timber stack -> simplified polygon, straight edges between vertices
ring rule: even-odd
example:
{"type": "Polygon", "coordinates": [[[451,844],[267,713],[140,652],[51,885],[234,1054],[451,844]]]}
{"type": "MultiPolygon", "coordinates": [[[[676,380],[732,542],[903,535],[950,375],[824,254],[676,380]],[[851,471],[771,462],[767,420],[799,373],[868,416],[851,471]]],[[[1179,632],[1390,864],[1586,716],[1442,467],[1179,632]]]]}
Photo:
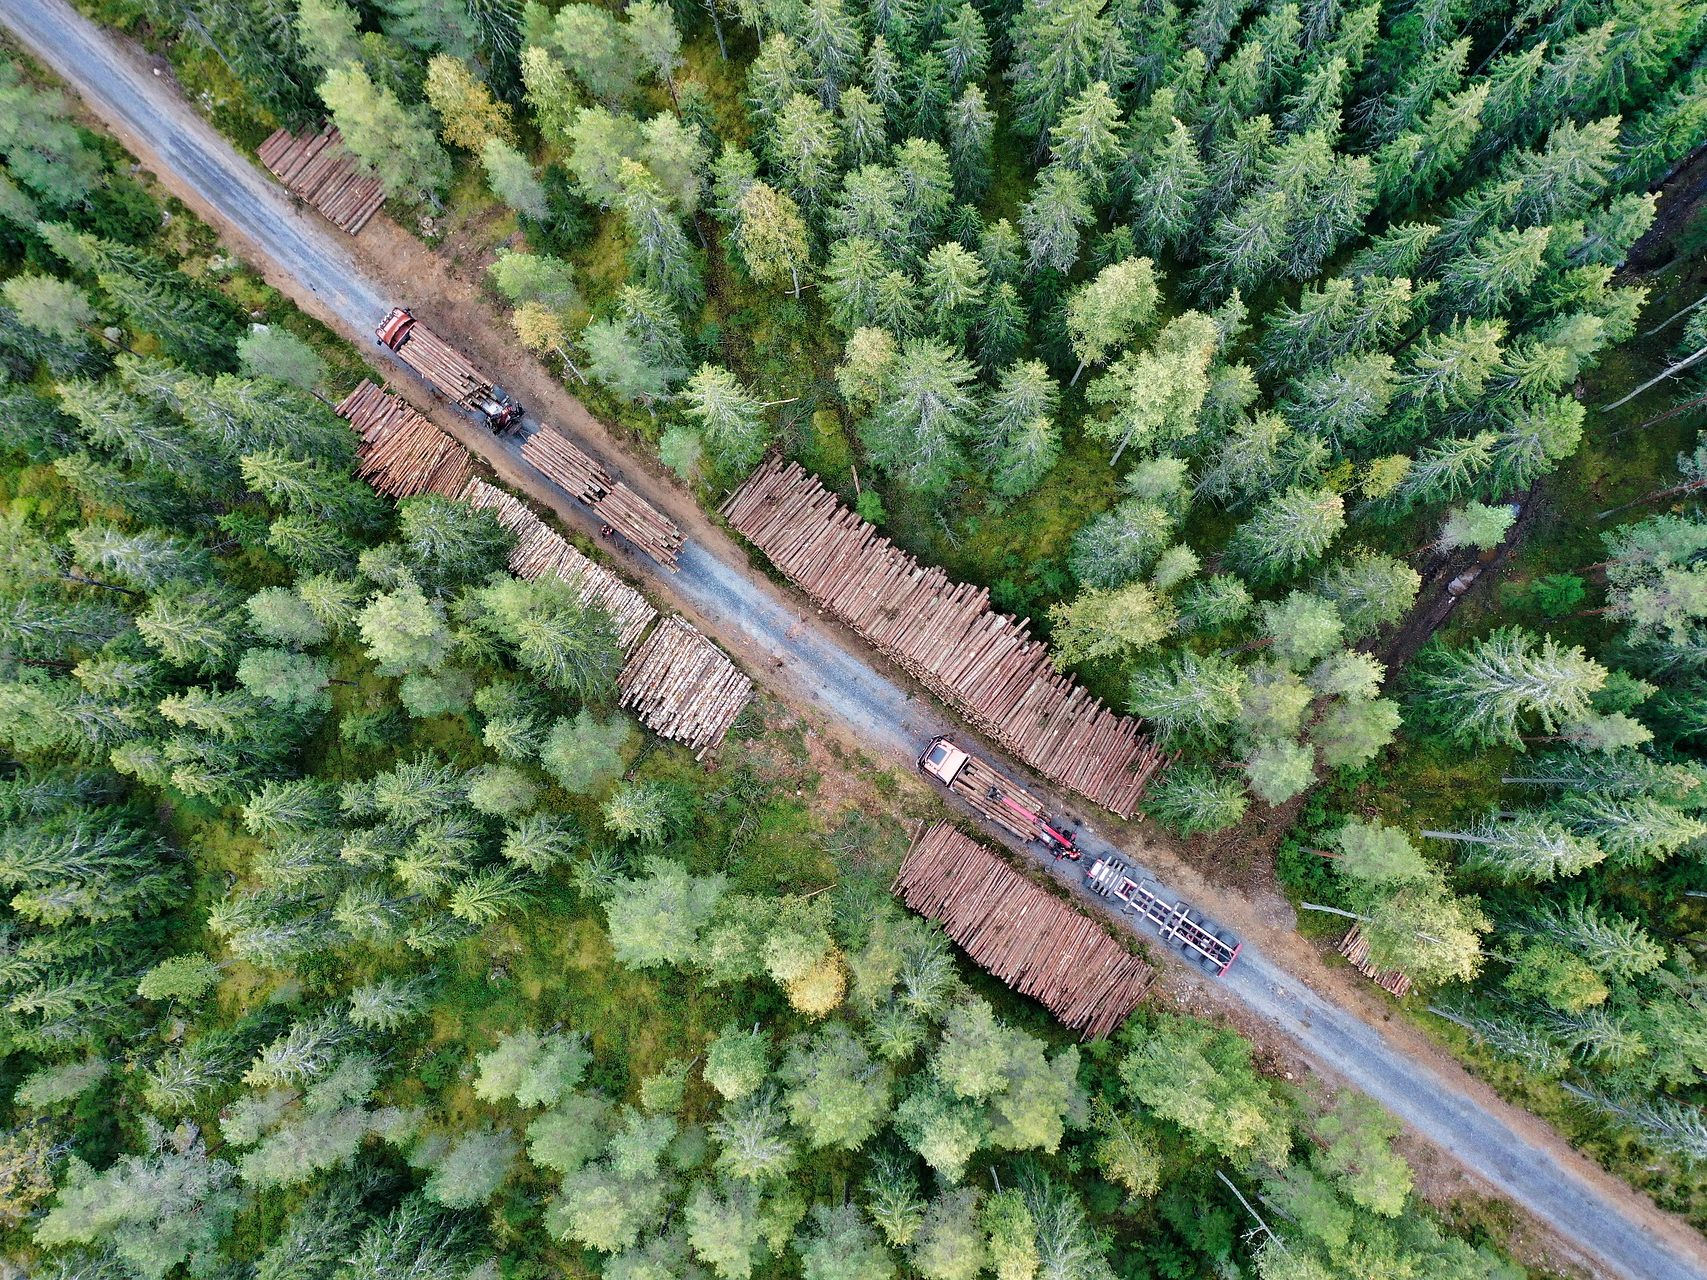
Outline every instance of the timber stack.
{"type": "Polygon", "coordinates": [[[1008,866],[995,852],[943,821],[919,835],[906,857],[891,888],[911,909],[938,922],[977,964],[1020,993],[1034,997],[1085,1039],[1101,1039],[1119,1026],[1147,991],[1155,977],[1153,967],[1123,948],[1101,925],[1008,866]]]}
{"type": "Polygon", "coordinates": [[[673,616],[665,617],[625,665],[618,682],[621,706],[633,708],[641,720],[660,734],[687,745],[700,758],[723,738],[751,697],[752,683],[715,644],[684,618],[673,616]]]}
{"type": "Polygon", "coordinates": [[[335,406],[335,413],[349,421],[359,435],[357,475],[377,490],[397,500],[430,492],[457,498],[474,473],[472,457],[463,446],[405,402],[367,379],[335,406]]]}
{"type": "Polygon", "coordinates": [[[614,481],[602,464],[550,426],[542,426],[523,442],[522,455],[526,461],[582,502],[594,508],[607,524],[668,568],[675,571],[684,536],[682,530],[623,483],[614,481]]]}
{"type": "Polygon", "coordinates": [[[477,508],[492,510],[502,525],[517,538],[507,565],[516,576],[531,580],[551,575],[571,586],[581,607],[601,609],[614,623],[623,651],[631,652],[658,613],[654,607],[633,587],[580,552],[568,540],[547,526],[522,500],[478,478],[470,479],[461,494],[462,500],[477,508]]]}
{"type": "Polygon", "coordinates": [[[751,697],[752,683],[713,642],[685,620],[672,616],[653,629],[659,613],[638,590],[582,553],[519,498],[475,476],[472,455],[457,442],[398,397],[365,380],[335,407],[358,433],[358,474],[376,489],[397,499],[432,492],[491,511],[516,540],[507,560],[510,571],[525,580],[551,576],[568,584],[581,607],[598,609],[611,619],[626,660],[618,680],[620,703],[661,736],[686,744],[700,758],[720,743],[751,697]]]}
{"type": "Polygon", "coordinates": [[[852,512],[798,464],[771,457],[749,477],[721,508],[730,523],[812,598],[1043,775],[1124,817],[1130,817],[1164,758],[1131,717],[1116,715],[1074,680],[1055,671],[1046,646],[1031,636],[1026,623],[992,609],[986,589],[952,582],[939,567],[925,568],[852,512]]]}
{"type": "Polygon", "coordinates": [[[1362,931],[1360,924],[1354,924],[1341,941],[1337,949],[1359,973],[1398,998],[1402,998],[1411,992],[1413,984],[1409,976],[1397,969],[1382,969],[1371,962],[1369,941],[1362,931]]]}
{"type": "Polygon", "coordinates": [[[381,207],[385,196],[378,179],[365,173],[360,163],[343,144],[339,131],[329,124],[318,134],[295,135],[281,128],[268,137],[257,150],[260,160],[292,194],[303,200],[339,228],[353,235],[359,232],[381,207]]]}

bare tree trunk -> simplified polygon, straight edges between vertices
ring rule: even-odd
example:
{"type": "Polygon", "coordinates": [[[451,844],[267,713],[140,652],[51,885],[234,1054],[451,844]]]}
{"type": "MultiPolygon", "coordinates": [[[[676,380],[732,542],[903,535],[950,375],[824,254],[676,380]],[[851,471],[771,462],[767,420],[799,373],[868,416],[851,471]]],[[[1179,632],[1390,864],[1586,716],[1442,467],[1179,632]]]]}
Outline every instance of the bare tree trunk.
{"type": "Polygon", "coordinates": [[[1707,359],[1707,345],[1681,360],[1671,365],[1653,378],[1637,387],[1620,399],[1603,407],[1604,412],[1616,409],[1639,396],[1654,386],[1684,371],[1703,359],[1707,359]]]}
{"type": "Polygon", "coordinates": [[[1611,434],[1607,440],[1614,440],[1634,431],[1644,430],[1669,420],[1698,407],[1707,406],[1707,394],[1687,401],[1639,424],[1621,429],[1611,434]]]}
{"type": "Polygon", "coordinates": [[[1702,307],[1707,305],[1707,294],[1704,294],[1701,298],[1673,313],[1657,325],[1642,333],[1640,337],[1650,337],[1659,333],[1680,318],[1702,307]]]}

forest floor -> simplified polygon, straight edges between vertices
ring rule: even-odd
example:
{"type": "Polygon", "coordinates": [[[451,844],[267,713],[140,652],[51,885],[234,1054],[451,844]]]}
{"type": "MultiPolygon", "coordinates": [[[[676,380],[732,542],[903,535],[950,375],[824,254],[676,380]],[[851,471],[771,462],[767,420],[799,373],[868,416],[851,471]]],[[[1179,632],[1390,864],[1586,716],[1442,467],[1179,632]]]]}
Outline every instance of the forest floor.
{"type": "MultiPolygon", "coordinates": [[[[661,477],[533,360],[520,356],[501,319],[484,301],[470,262],[455,271],[412,235],[382,217],[352,243],[307,212],[291,210],[285,195],[219,137],[173,90],[166,70],[91,26],[58,0],[0,0],[0,17],[42,61],[76,87],[94,111],[177,195],[226,235],[272,284],[352,341],[370,342],[371,327],[394,301],[417,305],[439,330],[589,448],[688,531],[679,574],[667,573],[630,548],[604,546],[635,576],[721,640],[756,678],[805,716],[824,740],[869,753],[904,777],[921,743],[940,731],[966,732],[931,702],[878,670],[857,641],[769,579],[687,494],[661,477]]],[[[1549,1266],[1590,1259],[1589,1270],[1653,1280],[1707,1276],[1707,1249],[1701,1237],[1583,1158],[1543,1123],[1505,1104],[1420,1031],[1396,1022],[1380,994],[1342,967],[1329,967],[1292,928],[1292,910],[1276,888],[1212,882],[1151,829],[1098,819],[1113,843],[1085,824],[1087,857],[1105,853],[1144,862],[1247,939],[1245,954],[1221,984],[1175,972],[1167,986],[1185,1003],[1231,1016],[1261,1043],[1360,1088],[1384,1104],[1452,1161],[1550,1227],[1553,1243],[1538,1250],[1549,1266]]],[[[485,458],[500,477],[585,534],[595,531],[597,519],[522,462],[515,441],[497,441],[439,405],[432,416],[485,458]]],[[[1077,874],[1046,867],[1083,901],[1088,897],[1077,874]]],[[[401,384],[420,403],[426,399],[410,382],[401,384]]]]}

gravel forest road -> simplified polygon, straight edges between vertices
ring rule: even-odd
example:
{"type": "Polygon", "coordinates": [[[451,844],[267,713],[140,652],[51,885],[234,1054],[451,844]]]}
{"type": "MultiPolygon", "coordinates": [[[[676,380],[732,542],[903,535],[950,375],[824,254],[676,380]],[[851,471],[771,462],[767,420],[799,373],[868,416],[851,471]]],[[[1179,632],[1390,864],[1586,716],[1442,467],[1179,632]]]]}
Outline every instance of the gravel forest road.
{"type": "MultiPolygon", "coordinates": [[[[1557,1247],[1590,1272],[1639,1280],[1707,1280],[1707,1240],[1583,1158],[1543,1123],[1500,1100],[1418,1032],[1385,1016],[1379,1002],[1330,973],[1286,928],[1277,928],[1239,894],[1203,881],[1161,841],[1148,841],[1136,826],[1098,821],[1117,835],[1105,839],[1077,805],[1052,802],[1079,824],[1087,859],[1108,852],[1155,870],[1246,939],[1243,954],[1225,980],[1182,979],[1208,1000],[1238,1006],[1290,1040],[1312,1065],[1379,1100],[1451,1161],[1543,1223],[1557,1247]]],[[[372,327],[410,281],[385,281],[360,263],[350,241],[312,214],[292,207],[289,196],[221,137],[185,102],[157,64],[77,14],[64,0],[0,0],[0,20],[36,58],[59,74],[165,185],[221,231],[237,251],[300,305],[373,353],[372,327]]],[[[615,547],[616,560],[725,644],[761,683],[795,704],[822,712],[832,728],[890,765],[910,769],[922,745],[939,732],[966,733],[933,704],[878,671],[854,640],[752,568],[745,553],[680,492],[631,463],[624,479],[680,522],[689,534],[677,574],[667,573],[636,553],[615,547]]],[[[501,442],[417,394],[413,398],[488,460],[500,477],[584,531],[594,531],[596,518],[520,459],[515,440],[501,442]]],[[[555,421],[583,439],[620,475],[622,446],[558,384],[545,393],[555,421]]],[[[1071,863],[1047,868],[1066,887],[1100,913],[1071,863]]],[[[1000,753],[980,747],[1018,777],[1030,777],[1000,753]]],[[[471,340],[489,351],[503,337],[483,334],[471,340]]]]}

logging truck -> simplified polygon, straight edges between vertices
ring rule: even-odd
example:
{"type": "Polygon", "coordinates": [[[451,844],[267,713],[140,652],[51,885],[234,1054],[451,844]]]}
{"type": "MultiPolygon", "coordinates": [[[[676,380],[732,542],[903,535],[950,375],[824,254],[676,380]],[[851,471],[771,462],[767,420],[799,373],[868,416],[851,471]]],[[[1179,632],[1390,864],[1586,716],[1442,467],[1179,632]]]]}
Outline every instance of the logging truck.
{"type": "Polygon", "coordinates": [[[1224,977],[1243,947],[1238,938],[1181,901],[1175,900],[1162,885],[1117,858],[1097,858],[1084,877],[1090,888],[1099,895],[1120,902],[1127,913],[1141,917],[1154,928],[1161,938],[1209,973],[1224,977]]]}
{"type": "Polygon", "coordinates": [[[956,746],[949,738],[936,738],[919,758],[918,769],[964,800],[986,818],[1024,840],[1038,842],[1057,858],[1080,859],[1074,831],[1048,815],[1042,801],[994,769],[989,763],[956,746]]]}
{"type": "Polygon", "coordinates": [[[523,407],[473,367],[463,355],[418,322],[407,308],[394,307],[376,329],[377,343],[393,352],[435,390],[459,406],[478,414],[494,434],[502,433],[522,419],[523,407]]]}

